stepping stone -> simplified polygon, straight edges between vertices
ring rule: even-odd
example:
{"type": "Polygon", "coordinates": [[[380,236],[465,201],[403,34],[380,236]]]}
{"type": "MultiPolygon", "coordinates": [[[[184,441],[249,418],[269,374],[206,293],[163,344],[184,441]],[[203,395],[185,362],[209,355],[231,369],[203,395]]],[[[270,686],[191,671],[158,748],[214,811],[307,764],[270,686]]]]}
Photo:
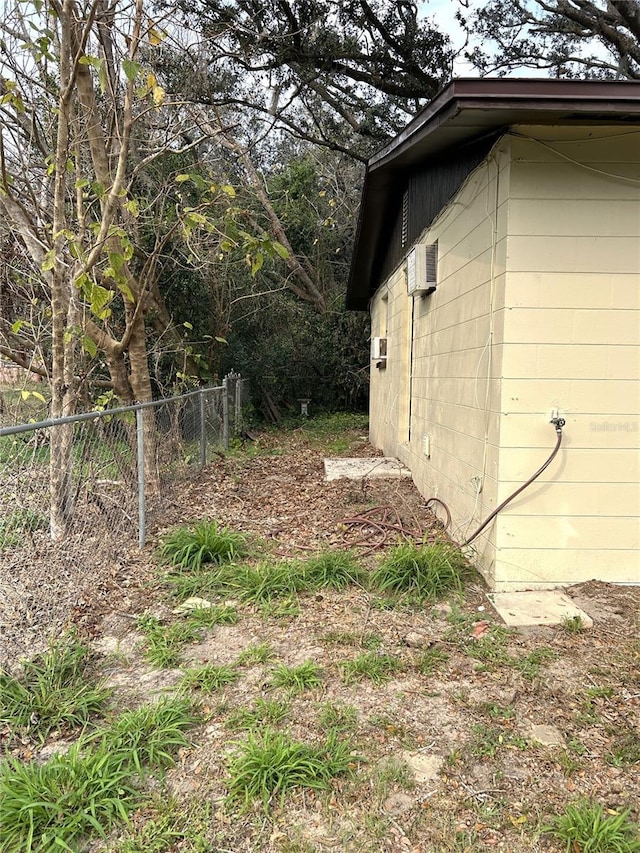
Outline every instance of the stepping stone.
{"type": "Polygon", "coordinates": [[[328,458],[324,460],[325,476],[325,481],[333,481],[341,479],[347,479],[358,480],[366,478],[411,478],[411,471],[398,460],[391,457],[359,457],[355,458],[328,458]]]}
{"type": "Polygon", "coordinates": [[[587,614],[575,605],[571,598],[561,590],[538,590],[534,591],[492,593],[489,597],[498,613],[507,625],[513,627],[532,625],[557,625],[568,619],[578,616],[585,627],[592,627],[593,621],[587,614]]]}

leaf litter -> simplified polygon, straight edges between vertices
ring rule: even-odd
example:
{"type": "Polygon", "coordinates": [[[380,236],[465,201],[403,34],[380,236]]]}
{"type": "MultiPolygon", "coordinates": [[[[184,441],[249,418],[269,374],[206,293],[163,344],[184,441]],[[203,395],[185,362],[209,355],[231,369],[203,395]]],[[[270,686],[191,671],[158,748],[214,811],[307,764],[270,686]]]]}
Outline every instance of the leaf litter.
{"type": "MultiPolygon", "coordinates": [[[[210,802],[213,816],[208,831],[212,850],[255,851],[405,851],[562,850],[540,828],[572,801],[586,796],[616,813],[630,807],[632,820],[640,820],[640,754],[632,748],[640,736],[640,590],[592,582],[569,588],[569,594],[595,619],[593,628],[578,634],[555,628],[506,631],[491,606],[479,576],[459,596],[432,606],[391,606],[360,586],[302,595],[288,614],[240,606],[238,624],[217,625],[183,648],[182,665],[234,665],[246,650],[268,643],[271,657],[263,662],[238,665],[241,677],[201,700],[205,721],[164,781],[168,792],[184,802],[210,802]],[[225,805],[227,768],[245,722],[277,707],[281,708],[277,728],[302,742],[322,742],[327,719],[350,721],[340,736],[350,736],[360,756],[352,777],[337,777],[329,792],[298,790],[288,796],[284,809],[275,803],[268,817],[258,811],[233,815],[225,805]],[[371,650],[399,661],[389,680],[377,684],[367,679],[345,683],[341,665],[371,650]],[[320,684],[296,696],[271,686],[274,665],[299,666],[310,661],[318,666],[320,684]],[[438,768],[434,776],[414,778],[410,768],[421,761],[438,768]],[[544,745],[532,735],[544,729],[560,733],[558,744],[544,745]],[[405,770],[389,771],[389,759],[399,759],[405,770]]],[[[218,459],[182,489],[156,524],[156,542],[174,525],[212,518],[258,543],[274,558],[303,558],[319,550],[348,546],[349,534],[341,522],[379,506],[390,507],[402,525],[442,536],[442,527],[409,480],[323,481],[323,451],[300,430],[284,436],[261,436],[259,452],[218,459]]],[[[100,594],[74,603],[73,619],[105,654],[103,668],[123,705],[142,702],[178,687],[177,671],[151,670],[143,659],[135,619],[145,611],[167,621],[183,618],[157,578],[154,542],[144,553],[119,551],[117,565],[100,580],[100,594]]],[[[348,455],[377,455],[359,432],[353,431],[348,455]]],[[[90,848],[116,853],[123,849],[128,830],[90,848]]],[[[377,558],[374,552],[363,560],[372,569],[377,558]]]]}

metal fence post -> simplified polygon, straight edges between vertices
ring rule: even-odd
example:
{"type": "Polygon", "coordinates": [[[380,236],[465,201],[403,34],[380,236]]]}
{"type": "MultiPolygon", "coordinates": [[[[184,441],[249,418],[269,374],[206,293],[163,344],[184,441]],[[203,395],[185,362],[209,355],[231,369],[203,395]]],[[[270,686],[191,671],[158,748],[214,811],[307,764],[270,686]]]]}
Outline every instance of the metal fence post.
{"type": "Polygon", "coordinates": [[[145,490],[144,451],[144,417],[142,408],[136,408],[137,453],[138,497],[139,531],[139,547],[143,549],[146,539],[146,513],[145,490]]]}
{"type": "Polygon", "coordinates": [[[230,433],[229,428],[229,407],[228,384],[227,377],[224,377],[222,385],[223,420],[223,446],[225,450],[229,450],[229,437],[230,433]]]}
{"type": "Polygon", "coordinates": [[[200,415],[200,462],[202,468],[207,465],[207,447],[206,424],[206,410],[205,391],[203,390],[199,393],[200,415]]]}
{"type": "Polygon", "coordinates": [[[234,430],[237,436],[241,432],[242,426],[242,393],[243,389],[242,384],[242,378],[237,378],[235,386],[235,405],[234,430]]]}

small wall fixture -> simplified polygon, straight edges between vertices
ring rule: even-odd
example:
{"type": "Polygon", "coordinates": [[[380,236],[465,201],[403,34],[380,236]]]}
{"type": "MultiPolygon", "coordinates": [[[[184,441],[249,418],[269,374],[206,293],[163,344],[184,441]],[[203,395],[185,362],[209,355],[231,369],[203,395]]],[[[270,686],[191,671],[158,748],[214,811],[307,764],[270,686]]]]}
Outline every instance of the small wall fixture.
{"type": "Polygon", "coordinates": [[[371,337],[371,361],[381,362],[386,364],[387,354],[387,337],[371,337]]]}
{"type": "Polygon", "coordinates": [[[407,290],[409,295],[427,295],[436,291],[437,281],[438,242],[430,244],[416,244],[409,253],[407,257],[407,290]]]}

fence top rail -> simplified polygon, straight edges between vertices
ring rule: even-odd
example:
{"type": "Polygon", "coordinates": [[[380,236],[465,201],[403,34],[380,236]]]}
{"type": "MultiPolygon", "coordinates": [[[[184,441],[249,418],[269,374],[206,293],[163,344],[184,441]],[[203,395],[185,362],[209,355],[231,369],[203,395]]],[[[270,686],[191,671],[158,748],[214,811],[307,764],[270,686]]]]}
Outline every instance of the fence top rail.
{"type": "Polygon", "coordinates": [[[65,417],[24,424],[20,424],[8,427],[0,428],[0,437],[48,428],[66,424],[96,419],[101,417],[121,414],[161,405],[179,400],[213,391],[221,391],[226,386],[209,386],[201,388],[172,397],[110,409],[96,410],[65,417]]]}

